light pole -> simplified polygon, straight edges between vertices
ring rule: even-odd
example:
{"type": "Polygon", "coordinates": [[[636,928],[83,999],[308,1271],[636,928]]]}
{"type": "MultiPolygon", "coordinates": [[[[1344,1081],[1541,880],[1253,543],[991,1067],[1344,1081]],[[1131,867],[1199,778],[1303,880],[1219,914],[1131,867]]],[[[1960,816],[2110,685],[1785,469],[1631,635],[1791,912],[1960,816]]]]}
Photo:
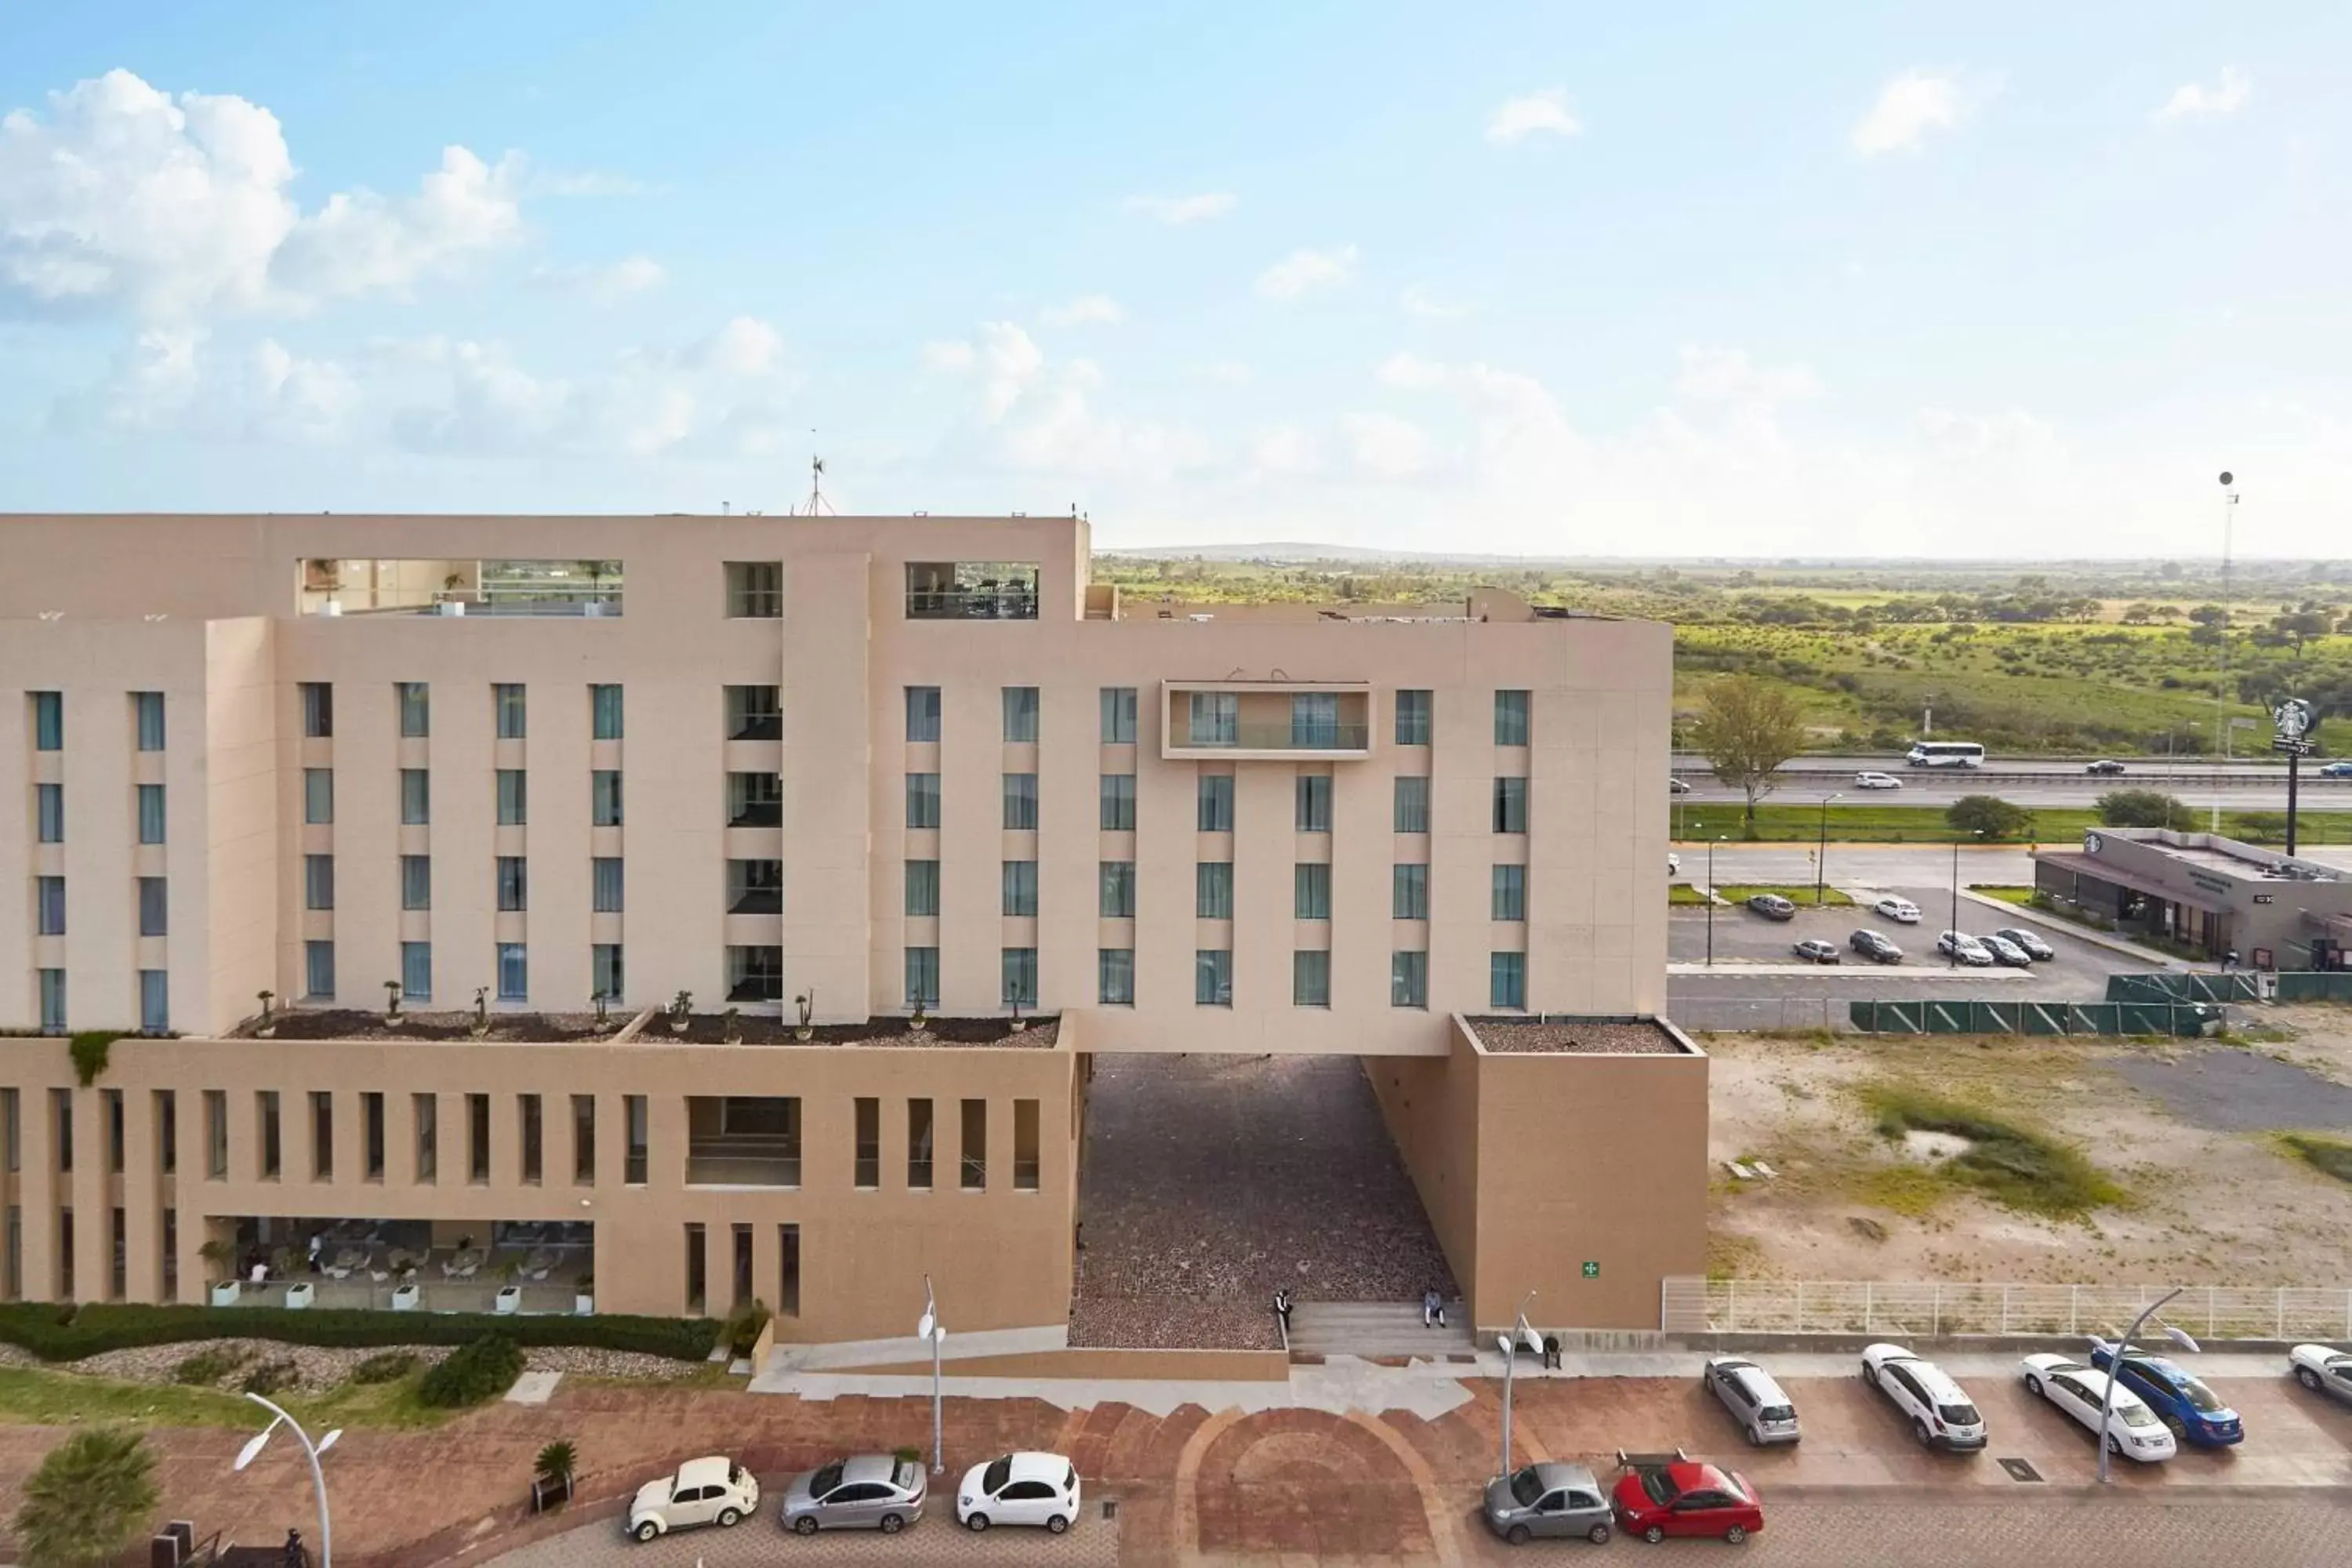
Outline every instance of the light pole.
{"type": "MultiPolygon", "coordinates": [[[[2103,1485],[2109,1481],[2110,1436],[2109,1432],[2114,1393],[2124,1359],[2139,1330],[2158,1310],[2183,1292],[2184,1287],[2176,1287],[2144,1309],[2117,1344],[2113,1347],[2102,1399],[2098,1480],[2103,1485]]],[[[2175,1343],[2194,1353],[2201,1348],[2185,1330],[2167,1325],[2163,1331],[2175,1343]]],[[[2102,1342],[2094,1337],[2091,1342],[2095,1349],[2102,1342]]]]}
{"type": "Polygon", "coordinates": [[[926,1307],[917,1329],[918,1338],[929,1342],[933,1364],[932,1390],[933,1428],[931,1474],[943,1474],[943,1420],[941,1386],[943,1342],[947,1331],[939,1321],[930,1277],[925,1274],[926,1307]]]}
{"type": "MultiPolygon", "coordinates": [[[[1969,841],[1956,837],[1953,843],[1951,886],[1951,923],[1949,929],[1957,936],[1958,931],[1958,912],[1959,851],[1962,844],[1969,841]]],[[[1956,939],[1948,956],[1948,969],[1957,967],[1958,943],[1956,939]]],[[[1972,830],[1973,837],[1979,839],[1983,837],[1984,829],[1972,830]]]]}
{"type": "Polygon", "coordinates": [[[302,1426],[283,1409],[257,1393],[247,1393],[246,1396],[272,1414],[274,1421],[243,1447],[233,1464],[234,1472],[242,1472],[257,1458],[280,1424],[291,1430],[303,1447],[312,1477],[318,1510],[320,1548],[319,1568],[331,1568],[331,1527],[327,1493],[319,1458],[335,1446],[342,1433],[340,1428],[330,1430],[314,1445],[302,1426]]]}
{"type": "Polygon", "coordinates": [[[1513,1374],[1516,1359],[1512,1334],[1507,1332],[1497,1336],[1497,1344],[1505,1359],[1505,1384],[1501,1434],[1501,1476],[1507,1477],[1511,1474],[1513,1374]]]}
{"type": "Polygon", "coordinates": [[[1712,967],[1712,933],[1713,911],[1717,902],[1716,890],[1712,868],[1712,858],[1716,844],[1726,841],[1724,835],[1708,839],[1706,848],[1706,964],[1712,967]]]}
{"type": "Polygon", "coordinates": [[[1816,909],[1822,907],[1825,891],[1826,816],[1828,805],[1843,797],[1841,793],[1832,793],[1824,796],[1821,803],[1819,840],[1817,846],[1817,868],[1816,909]]]}

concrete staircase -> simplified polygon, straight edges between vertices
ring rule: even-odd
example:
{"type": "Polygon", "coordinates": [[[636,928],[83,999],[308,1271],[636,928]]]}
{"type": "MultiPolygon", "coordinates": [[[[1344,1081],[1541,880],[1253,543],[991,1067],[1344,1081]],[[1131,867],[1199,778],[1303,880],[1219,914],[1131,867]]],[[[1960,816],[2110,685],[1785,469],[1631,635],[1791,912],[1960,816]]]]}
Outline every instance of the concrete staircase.
{"type": "Polygon", "coordinates": [[[1419,1301],[1325,1302],[1302,1300],[1294,1305],[1289,1346],[1294,1356],[1350,1355],[1366,1359],[1415,1357],[1433,1359],[1474,1354],[1474,1341],[1460,1301],[1447,1303],[1447,1328],[1423,1327],[1419,1301]]]}

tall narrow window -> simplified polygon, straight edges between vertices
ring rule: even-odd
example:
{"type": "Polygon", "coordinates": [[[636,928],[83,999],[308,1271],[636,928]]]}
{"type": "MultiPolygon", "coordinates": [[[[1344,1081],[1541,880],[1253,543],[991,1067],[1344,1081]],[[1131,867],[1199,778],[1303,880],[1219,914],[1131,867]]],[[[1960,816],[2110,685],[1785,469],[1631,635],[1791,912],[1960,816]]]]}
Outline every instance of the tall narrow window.
{"type": "Polygon", "coordinates": [[[592,912],[623,913],[625,906],[625,860],[617,857],[593,857],[592,861],[592,912]]]}
{"type": "Polygon", "coordinates": [[[28,694],[33,715],[36,751],[52,752],[62,751],[63,710],[62,693],[55,691],[36,691],[28,694]]]}
{"type": "Polygon", "coordinates": [[[1002,862],[1001,912],[1003,916],[1034,917],[1037,914],[1037,862],[1034,860],[1009,860],[1002,862]]]}
{"type": "Polygon", "coordinates": [[[910,918],[936,918],[940,911],[940,863],[937,859],[924,858],[905,861],[904,882],[904,913],[910,918]]]}
{"type": "Polygon", "coordinates": [[[304,856],[305,908],[313,910],[328,911],[334,910],[335,864],[332,855],[309,854],[304,856]]]}
{"type": "Polygon", "coordinates": [[[1098,917],[1105,919],[1134,919],[1136,911],[1136,869],[1134,861],[1120,860],[1098,862],[1098,917]]]}
{"type": "Polygon", "coordinates": [[[426,910],[432,907],[431,889],[431,861],[429,857],[422,855],[404,855],[400,858],[402,893],[402,909],[409,910],[426,910]]]}
{"type": "Polygon", "coordinates": [[[313,1177],[322,1182],[331,1180],[334,1167],[334,1132],[332,1095],[330,1091],[312,1091],[310,1096],[312,1123],[313,1177]]]}
{"type": "Polygon", "coordinates": [[[430,734],[429,688],[425,682],[404,681],[395,683],[395,698],[399,736],[404,738],[425,738],[430,734]]]}
{"type": "Polygon", "coordinates": [[[699,1223],[686,1223],[683,1235],[686,1308],[689,1315],[703,1315],[707,1310],[708,1244],[706,1226],[699,1223]]]}
{"type": "Polygon", "coordinates": [[[1034,1007],[1037,1004],[1037,950],[1033,947],[1008,947],[1002,949],[1002,1001],[1005,1005],[1034,1007]]]}
{"type": "Polygon", "coordinates": [[[1328,863],[1303,862],[1295,864],[1294,918],[1307,921],[1328,921],[1331,917],[1330,893],[1331,884],[1331,868],[1328,863]]]}
{"type": "Polygon", "coordinates": [[[66,879],[61,876],[43,876],[36,878],[37,907],[37,935],[65,935],[67,931],[67,900],[66,879]]]}
{"type": "Polygon", "coordinates": [[[592,770],[592,826],[602,827],[621,826],[624,820],[623,799],[623,775],[620,770],[592,770]]]}
{"type": "Polygon", "coordinates": [[[206,1177],[211,1180],[226,1180],[228,1174],[229,1154],[228,1114],[226,1090],[203,1090],[206,1156],[206,1177]]]}
{"type": "Polygon", "coordinates": [[[1399,951],[1392,953],[1391,969],[1391,1006],[1420,1008],[1426,1006],[1426,952],[1420,951],[1399,951]]]}
{"type": "Polygon", "coordinates": [[[1518,834],[1528,832],[1527,779],[1523,777],[1498,776],[1495,780],[1494,810],[1494,832],[1518,834]]]}
{"type": "Polygon", "coordinates": [[[1196,861],[1196,918],[1206,920],[1229,920],[1233,918],[1233,864],[1229,861],[1196,861]]]}
{"type": "Polygon", "coordinates": [[[496,945],[498,999],[502,1002],[522,1002],[528,1000],[528,950],[524,943],[501,942],[496,945]]]}
{"type": "Polygon", "coordinates": [[[136,746],[139,752],[160,752],[164,750],[166,742],[163,693],[155,691],[138,691],[131,694],[133,709],[136,746]]]}
{"type": "Polygon", "coordinates": [[[592,738],[595,740],[619,740],[624,738],[624,688],[617,684],[593,684],[590,688],[592,712],[592,738]]]}
{"type": "Polygon", "coordinates": [[[797,1319],[801,1310],[801,1228],[798,1223],[783,1223],[777,1226],[779,1276],[775,1313],[785,1319],[797,1319]]]}
{"type": "Polygon", "coordinates": [[[496,771],[497,820],[500,826],[522,826],[528,823],[528,799],[527,771],[520,769],[500,769],[496,771]]]}
{"type": "Polygon", "coordinates": [[[1329,952],[1323,950],[1297,950],[1294,952],[1293,978],[1293,1005],[1299,1006],[1328,1007],[1329,1004],[1329,952]]]}
{"type": "Polygon", "coordinates": [[[909,742],[936,742],[940,739],[941,722],[940,689],[935,686],[909,686],[905,689],[906,721],[906,740],[909,742]]]}
{"type": "Polygon", "coordinates": [[[1427,865],[1419,863],[1397,863],[1392,866],[1392,920],[1424,921],[1428,919],[1427,865]]]}
{"type": "Polygon", "coordinates": [[[1197,692],[1190,693],[1188,707],[1188,731],[1190,743],[1196,746],[1232,746],[1238,742],[1238,695],[1231,692],[1197,692]]]}
{"type": "Polygon", "coordinates": [[[1524,746],[1529,744],[1530,710],[1530,692],[1524,689],[1505,689],[1495,692],[1495,744],[1504,746],[1524,746]]]}
{"type": "Polygon", "coordinates": [[[1098,949],[1097,975],[1098,1003],[1107,1005],[1132,1005],[1134,1002],[1133,975],[1133,950],[1129,948],[1098,949]]]}
{"type": "Polygon", "coordinates": [[[858,1097],[854,1100],[853,1185],[864,1189],[878,1188],[880,1158],[880,1100],[875,1098],[858,1097]]]}
{"type": "Polygon", "coordinates": [[[641,1186],[646,1184],[649,1161],[649,1129],[646,1097],[640,1095],[624,1096],[625,1131],[625,1183],[641,1186]]]}
{"type": "Polygon", "coordinates": [[[16,1088],[0,1088],[0,1171],[13,1173],[20,1170],[22,1159],[21,1094],[16,1088]]]}
{"type": "Polygon", "coordinates": [[[1397,745],[1425,746],[1431,744],[1432,708],[1432,692],[1427,689],[1403,689],[1396,692],[1395,726],[1394,739],[1397,745]]]}
{"type": "Polygon", "coordinates": [[[1034,743],[1038,740],[1039,688],[1025,686],[1003,688],[1003,741],[1007,743],[1034,743]]]}
{"type": "Polygon", "coordinates": [[[1132,832],[1136,826],[1135,805],[1136,774],[1131,773],[1108,774],[1099,774],[1099,830],[1107,832],[1132,832]]]}
{"type": "Polygon", "coordinates": [[[573,1179],[575,1185],[593,1185],[596,1175],[595,1137],[596,1133],[596,1100],[593,1094],[573,1094],[571,1099],[572,1119],[573,1179]]]}
{"type": "Polygon", "coordinates": [[[1426,833],[1430,831],[1429,803],[1429,778],[1424,775],[1399,775],[1394,779],[1393,831],[1401,833],[1426,833]]]}
{"type": "Polygon", "coordinates": [[[904,951],[905,991],[907,1005],[911,1008],[925,1010],[936,1008],[940,1001],[939,951],[936,946],[908,946],[904,951]]]}
{"type": "Polygon", "coordinates": [[[519,912],[528,910],[528,862],[525,857],[502,856],[495,858],[497,909],[503,912],[519,912]]]}
{"type": "Polygon", "coordinates": [[[107,1172],[117,1176],[124,1173],[127,1162],[127,1134],[123,1092],[119,1089],[101,1090],[105,1126],[107,1172]]]}
{"type": "Polygon", "coordinates": [[[159,1169],[163,1175],[176,1174],[178,1134],[176,1116],[176,1091],[170,1089],[154,1090],[152,1100],[156,1131],[159,1169]]]}
{"type": "Polygon", "coordinates": [[[592,996],[601,996],[609,1002],[620,1000],[625,995],[625,983],[624,945],[619,943],[592,943],[592,996]]]}
{"type": "Polygon", "coordinates": [[[1033,773],[1006,773],[1002,775],[1003,809],[1003,828],[1009,830],[1034,830],[1038,825],[1037,775],[1033,773]]]}
{"type": "Polygon", "coordinates": [[[1100,690],[1100,741],[1106,744],[1124,744],[1135,742],[1137,738],[1138,690],[1134,688],[1105,688],[1100,690]]]}
{"type": "Polygon", "coordinates": [[[40,1013],[40,1026],[44,1034],[54,1035],[65,1032],[67,1026],[67,973],[63,968],[42,968],[37,971],[40,1013]]]}
{"type": "Polygon", "coordinates": [[[301,682],[298,687],[303,735],[308,738],[331,738],[334,732],[332,687],[329,682],[301,682]]]}
{"type": "Polygon", "coordinates": [[[362,1091],[361,1095],[363,1143],[363,1180],[379,1183],[383,1180],[386,1163],[384,1097],[382,1091],[362,1091]]]}
{"type": "Polygon", "coordinates": [[[138,842],[146,845],[159,845],[166,842],[166,806],[164,785],[153,784],[140,784],[136,787],[138,842]]]}
{"type": "Polygon", "coordinates": [[[908,1102],[908,1163],[907,1184],[910,1189],[929,1190],[933,1185],[933,1101],[929,1099],[910,1099],[908,1102]]]}
{"type": "Polygon", "coordinates": [[[726,562],[727,615],[730,618],[781,618],[782,563],[775,562],[726,562]]]}
{"type": "Polygon", "coordinates": [[[259,1175],[261,1180],[273,1181],[280,1179],[282,1169],[282,1143],[278,1093],[273,1089],[257,1092],[257,1115],[259,1145],[259,1175]]]}
{"type": "Polygon", "coordinates": [[[159,877],[142,877],[137,879],[140,935],[159,937],[168,935],[168,883],[166,879],[159,877]]]}
{"type": "Polygon", "coordinates": [[[1034,1099],[1018,1099],[1013,1103],[1013,1186],[1016,1191],[1035,1191],[1039,1189],[1041,1171],[1039,1101],[1034,1099]]]}
{"type": "Polygon", "coordinates": [[[1202,774],[1197,781],[1197,829],[1202,832],[1227,833],[1234,831],[1234,776],[1227,774],[1202,774]]]}
{"type": "Polygon", "coordinates": [[[437,1181],[437,1097],[430,1092],[412,1095],[415,1129],[415,1181],[420,1184],[432,1184],[437,1181]]]}
{"type": "Polygon", "coordinates": [[[161,969],[142,969],[138,972],[140,1004],[140,1026],[142,1032],[151,1035],[163,1035],[170,1032],[169,979],[168,972],[161,969]]]}
{"type": "Polygon", "coordinates": [[[313,1000],[332,1000],[335,994],[336,974],[334,942],[324,940],[305,941],[305,967],[306,998],[313,1000]]]}
{"type": "Polygon", "coordinates": [[[1516,864],[1496,864],[1492,868],[1491,919],[1501,921],[1517,921],[1525,920],[1526,867],[1516,864]]]}
{"type": "Polygon", "coordinates": [[[541,1185],[543,1179],[543,1117],[541,1097],[534,1092],[517,1096],[521,1164],[520,1180],[524,1184],[541,1185]]]}
{"type": "Polygon", "coordinates": [[[1295,779],[1295,812],[1297,831],[1309,833],[1327,833],[1331,832],[1334,781],[1330,774],[1301,774],[1295,779]]]}
{"type": "Polygon", "coordinates": [[[486,1093],[470,1093],[466,1096],[468,1181],[475,1184],[486,1184],[490,1181],[491,1164],[490,1096],[486,1093]]]}
{"type": "Polygon", "coordinates": [[[1232,1005],[1231,950],[1196,950],[1196,1005],[1228,1006],[1232,1005]]]}
{"type": "Polygon", "coordinates": [[[430,942],[403,942],[401,945],[402,992],[404,1001],[428,1001],[432,994],[432,951],[430,942]]]}
{"type": "Polygon", "coordinates": [[[310,825],[331,825],[334,819],[333,770],[328,768],[304,768],[303,773],[304,795],[304,822],[310,825]]]}
{"type": "Polygon", "coordinates": [[[493,693],[497,737],[500,739],[524,739],[527,734],[527,715],[526,689],[521,683],[493,683],[493,693]]]}
{"type": "Polygon", "coordinates": [[[56,1169],[63,1174],[74,1171],[76,1155],[71,1090],[63,1089],[52,1089],[50,1094],[55,1141],[56,1169]]]}
{"type": "Polygon", "coordinates": [[[940,774],[933,773],[908,773],[906,776],[906,826],[912,829],[937,828],[940,822],[940,774]]]}
{"type": "Polygon", "coordinates": [[[984,1191],[986,1184],[987,1100],[975,1099],[961,1100],[960,1185],[965,1191],[984,1191]]]}
{"type": "Polygon", "coordinates": [[[1520,1009],[1525,1008],[1525,954],[1517,952],[1497,952],[1490,954],[1490,1005],[1496,1008],[1520,1009]]]}
{"type": "Polygon", "coordinates": [[[63,843],[65,837],[65,803],[62,784],[37,784],[35,787],[37,841],[44,844],[63,843]]]}
{"type": "Polygon", "coordinates": [[[726,732],[730,741],[778,741],[783,737],[780,689],[774,685],[730,685],[726,687],[726,732]]]}
{"type": "Polygon", "coordinates": [[[428,770],[421,768],[404,768],[400,770],[401,820],[404,825],[419,826],[427,825],[430,820],[430,774],[428,770]]]}

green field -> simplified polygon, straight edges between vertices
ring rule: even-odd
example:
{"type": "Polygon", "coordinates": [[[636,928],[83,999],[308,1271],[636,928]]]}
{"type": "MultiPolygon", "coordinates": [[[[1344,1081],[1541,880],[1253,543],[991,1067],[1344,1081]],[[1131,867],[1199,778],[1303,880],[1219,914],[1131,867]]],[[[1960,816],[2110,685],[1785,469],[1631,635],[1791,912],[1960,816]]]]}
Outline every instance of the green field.
{"type": "Polygon", "coordinates": [[[1849,906],[1853,902],[1851,897],[1833,887],[1820,887],[1821,897],[1817,904],[1815,884],[1788,885],[1741,884],[1720,886],[1717,890],[1723,899],[1736,904],[1760,894],[1773,894],[1786,899],[1801,907],[1828,907],[1849,906]]]}

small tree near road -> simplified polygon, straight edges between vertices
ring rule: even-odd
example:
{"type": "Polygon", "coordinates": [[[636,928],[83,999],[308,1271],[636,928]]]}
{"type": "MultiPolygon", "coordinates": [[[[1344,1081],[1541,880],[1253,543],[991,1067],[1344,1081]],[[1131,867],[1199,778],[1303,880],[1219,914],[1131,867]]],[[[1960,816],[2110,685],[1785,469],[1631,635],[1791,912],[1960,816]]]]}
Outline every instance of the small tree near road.
{"type": "Polygon", "coordinates": [[[1947,822],[1957,833],[1981,833],[1987,839],[2007,839],[2023,836],[2032,826],[2032,812],[1990,795],[1969,795],[1955,800],[1945,812],[1947,822]]]}
{"type": "Polygon", "coordinates": [[[23,1487],[23,1499],[14,1521],[17,1551],[24,1568],[100,1568],[121,1555],[145,1532],[160,1501],[153,1476],[154,1459],[139,1431],[104,1426],[76,1432],[52,1448],[23,1487]]]}
{"type": "Polygon", "coordinates": [[[1802,747],[1806,731],[1800,707],[1785,690],[1750,676],[1727,676],[1709,682],[1702,690],[1700,711],[1689,731],[1693,746],[1707,758],[1717,779],[1741,790],[1745,798],[1745,826],[1752,834],[1758,802],[1776,786],[1778,770],[1802,747]]]}
{"type": "Polygon", "coordinates": [[[2176,796],[2156,790],[2130,789],[2106,792],[2098,796],[2095,807],[2101,824],[2110,826],[2169,828],[2185,831],[2193,827],[2193,816],[2189,808],[2176,796]]]}

